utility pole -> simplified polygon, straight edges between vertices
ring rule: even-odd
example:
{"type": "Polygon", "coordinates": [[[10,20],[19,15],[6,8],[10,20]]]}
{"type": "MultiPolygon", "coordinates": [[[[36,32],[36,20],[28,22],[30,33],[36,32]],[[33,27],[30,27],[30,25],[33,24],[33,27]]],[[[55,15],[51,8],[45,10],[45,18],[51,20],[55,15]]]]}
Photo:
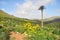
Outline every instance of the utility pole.
{"type": "Polygon", "coordinates": [[[38,9],[41,10],[41,27],[43,27],[43,14],[44,6],[42,6],[38,9]]]}

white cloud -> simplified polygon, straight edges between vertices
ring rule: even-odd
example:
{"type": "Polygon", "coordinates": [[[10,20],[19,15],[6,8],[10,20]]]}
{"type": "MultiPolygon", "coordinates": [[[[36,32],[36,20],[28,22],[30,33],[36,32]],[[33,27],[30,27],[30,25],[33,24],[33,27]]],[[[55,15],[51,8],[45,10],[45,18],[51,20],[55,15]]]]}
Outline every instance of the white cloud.
{"type": "MultiPolygon", "coordinates": [[[[16,3],[16,11],[14,15],[18,17],[26,18],[33,19],[40,19],[41,18],[41,14],[38,9],[41,5],[46,5],[52,1],[53,0],[24,0],[26,1],[22,4],[16,3]]],[[[44,12],[44,14],[45,14],[45,13],[44,12]]],[[[45,17],[44,16],[44,18],[45,18],[45,17]]]]}

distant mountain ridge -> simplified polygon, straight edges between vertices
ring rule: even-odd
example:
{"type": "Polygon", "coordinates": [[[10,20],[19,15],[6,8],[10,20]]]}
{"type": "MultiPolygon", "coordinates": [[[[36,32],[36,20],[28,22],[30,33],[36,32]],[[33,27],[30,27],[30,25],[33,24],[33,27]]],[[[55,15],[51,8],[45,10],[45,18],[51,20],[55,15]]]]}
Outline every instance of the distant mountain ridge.
{"type": "MultiPolygon", "coordinates": [[[[38,23],[42,21],[38,20],[33,20],[24,18],[20,18],[10,15],[2,10],[0,10],[0,17],[4,17],[13,18],[17,18],[23,21],[29,21],[38,22],[38,23]]],[[[48,23],[46,22],[50,23],[52,22],[56,22],[60,21],[60,17],[58,16],[53,17],[44,19],[44,22],[48,23]]]]}
{"type": "MultiPolygon", "coordinates": [[[[29,22],[30,23],[34,25],[36,24],[40,24],[38,25],[41,26],[41,20],[33,20],[24,18],[20,18],[10,15],[3,11],[0,11],[0,25],[3,25],[4,27],[8,26],[6,27],[14,27],[18,25],[19,26],[23,26],[24,24],[29,22]]],[[[44,26],[47,27],[52,27],[59,28],[60,30],[60,17],[57,16],[53,17],[44,19],[44,26]]]]}
{"type": "Polygon", "coordinates": [[[45,23],[51,23],[56,22],[60,22],[60,17],[58,16],[54,16],[56,17],[53,17],[45,19],[44,20],[45,23]]]}

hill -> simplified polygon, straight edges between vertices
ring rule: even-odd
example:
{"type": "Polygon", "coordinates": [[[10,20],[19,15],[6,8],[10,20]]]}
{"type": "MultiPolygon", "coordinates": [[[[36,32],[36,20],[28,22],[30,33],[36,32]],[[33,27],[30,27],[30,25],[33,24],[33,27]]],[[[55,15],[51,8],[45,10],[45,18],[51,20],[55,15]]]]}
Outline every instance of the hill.
{"type": "Polygon", "coordinates": [[[12,16],[2,10],[0,10],[0,16],[5,17],[7,17],[12,16]]]}
{"type": "MultiPolygon", "coordinates": [[[[17,22],[17,24],[19,23],[23,23],[21,24],[28,22],[34,23],[35,24],[39,24],[40,25],[41,24],[41,20],[33,20],[24,18],[20,18],[10,15],[2,10],[0,10],[0,21],[5,21],[6,24],[6,21],[11,21],[11,24],[13,20],[13,22],[17,22]]],[[[56,23],[60,24],[60,17],[56,16],[55,17],[51,17],[51,18],[44,19],[44,24],[49,24],[54,23],[52,24],[56,23]]]]}
{"type": "Polygon", "coordinates": [[[33,38],[35,40],[39,39],[40,40],[40,39],[44,40],[55,40],[56,37],[55,36],[56,34],[59,38],[60,36],[60,17],[53,17],[45,19],[44,20],[44,27],[42,29],[41,24],[41,20],[33,20],[24,18],[20,18],[10,15],[2,10],[0,10],[0,40],[5,40],[9,40],[9,37],[11,31],[17,32],[22,34],[23,33],[27,32],[27,34],[29,34],[33,37],[30,37],[30,40],[33,38]],[[31,29],[35,29],[34,28],[37,30],[32,30],[34,32],[31,32],[31,29]],[[26,26],[26,27],[25,28],[25,26],[26,26]],[[36,28],[37,28],[38,29],[36,29],[36,28]],[[37,37],[37,38],[36,39],[36,37],[37,37]],[[40,37],[41,37],[42,38],[40,38],[40,37]],[[45,38],[46,37],[48,38],[45,38]],[[7,38],[8,38],[8,39],[7,39],[7,38]]]}
{"type": "MultiPolygon", "coordinates": [[[[12,19],[16,21],[25,22],[29,22],[27,21],[31,22],[35,22],[36,23],[38,21],[29,19],[23,18],[19,18],[12,15],[10,15],[2,10],[0,10],[0,18],[9,19],[12,19]]],[[[0,20],[1,20],[2,19],[0,19],[0,20]]]]}
{"type": "Polygon", "coordinates": [[[52,17],[50,18],[44,19],[44,22],[55,22],[60,21],[60,17],[58,16],[54,16],[56,17],[52,17]]]}

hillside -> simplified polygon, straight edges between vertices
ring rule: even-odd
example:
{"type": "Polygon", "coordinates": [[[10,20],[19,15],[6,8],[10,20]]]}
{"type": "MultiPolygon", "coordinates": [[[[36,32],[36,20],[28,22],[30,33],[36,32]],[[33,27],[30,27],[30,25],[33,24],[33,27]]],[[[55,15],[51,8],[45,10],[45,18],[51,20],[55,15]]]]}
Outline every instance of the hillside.
{"type": "MultiPolygon", "coordinates": [[[[0,10],[0,20],[2,20],[2,19],[7,21],[10,20],[14,20],[15,22],[18,21],[18,23],[20,22],[24,23],[22,22],[27,22],[36,23],[40,23],[40,21],[33,20],[24,18],[19,18],[12,15],[10,15],[2,10],[0,10]]],[[[11,23],[12,23],[12,22],[11,21],[11,23]]]]}
{"type": "Polygon", "coordinates": [[[56,17],[52,17],[50,18],[44,19],[44,22],[55,22],[60,21],[60,17],[58,16],[54,16],[56,17]]]}
{"type": "MultiPolygon", "coordinates": [[[[16,22],[18,23],[16,24],[23,23],[21,24],[28,22],[34,23],[35,24],[39,24],[40,26],[41,22],[40,20],[34,20],[23,18],[18,18],[14,16],[10,15],[2,10],[0,10],[0,21],[5,21],[6,24],[6,21],[11,21],[11,23],[16,22]]],[[[51,18],[44,19],[44,24],[49,24],[53,23],[56,24],[54,23],[60,24],[60,17],[56,16],[55,17],[51,17],[51,18]]]]}
{"type": "Polygon", "coordinates": [[[60,36],[60,17],[53,17],[45,19],[44,20],[44,27],[42,29],[41,25],[41,21],[39,20],[34,20],[22,18],[18,18],[8,14],[2,10],[0,10],[0,40],[5,40],[9,40],[10,36],[9,36],[11,31],[13,31],[17,33],[17,32],[22,34],[26,34],[26,32],[29,36],[30,35],[32,36],[27,40],[32,40],[33,37],[34,40],[38,40],[36,39],[41,40],[39,39],[46,40],[54,40],[59,39],[60,40],[59,38],[60,36]],[[58,39],[57,37],[58,35],[58,39]],[[32,31],[31,32],[31,30],[32,30],[32,31]],[[7,38],[8,38],[9,39],[7,39],[7,38]]]}
{"type": "Polygon", "coordinates": [[[2,10],[0,10],[0,16],[5,17],[7,17],[12,16],[2,10]]]}
{"type": "MultiPolygon", "coordinates": [[[[12,15],[10,15],[2,10],[0,10],[0,17],[12,18],[17,19],[21,21],[25,21],[36,22],[37,23],[38,22],[39,24],[40,20],[34,20],[23,18],[18,18],[12,15]]],[[[44,19],[44,22],[48,23],[60,21],[60,17],[56,16],[55,17],[51,17],[51,18],[44,19]]]]}
{"type": "MultiPolygon", "coordinates": [[[[39,24],[40,26],[41,22],[40,20],[34,20],[23,18],[18,18],[14,16],[10,15],[2,10],[0,10],[0,19],[1,21],[5,21],[6,24],[6,21],[11,21],[11,24],[13,22],[17,22],[18,25],[18,23],[22,23],[22,24],[26,22],[30,22],[35,24],[39,24]]],[[[55,23],[55,22],[59,24],[60,24],[60,17],[56,16],[55,17],[51,17],[51,18],[44,19],[44,24],[48,24],[55,23]]]]}

